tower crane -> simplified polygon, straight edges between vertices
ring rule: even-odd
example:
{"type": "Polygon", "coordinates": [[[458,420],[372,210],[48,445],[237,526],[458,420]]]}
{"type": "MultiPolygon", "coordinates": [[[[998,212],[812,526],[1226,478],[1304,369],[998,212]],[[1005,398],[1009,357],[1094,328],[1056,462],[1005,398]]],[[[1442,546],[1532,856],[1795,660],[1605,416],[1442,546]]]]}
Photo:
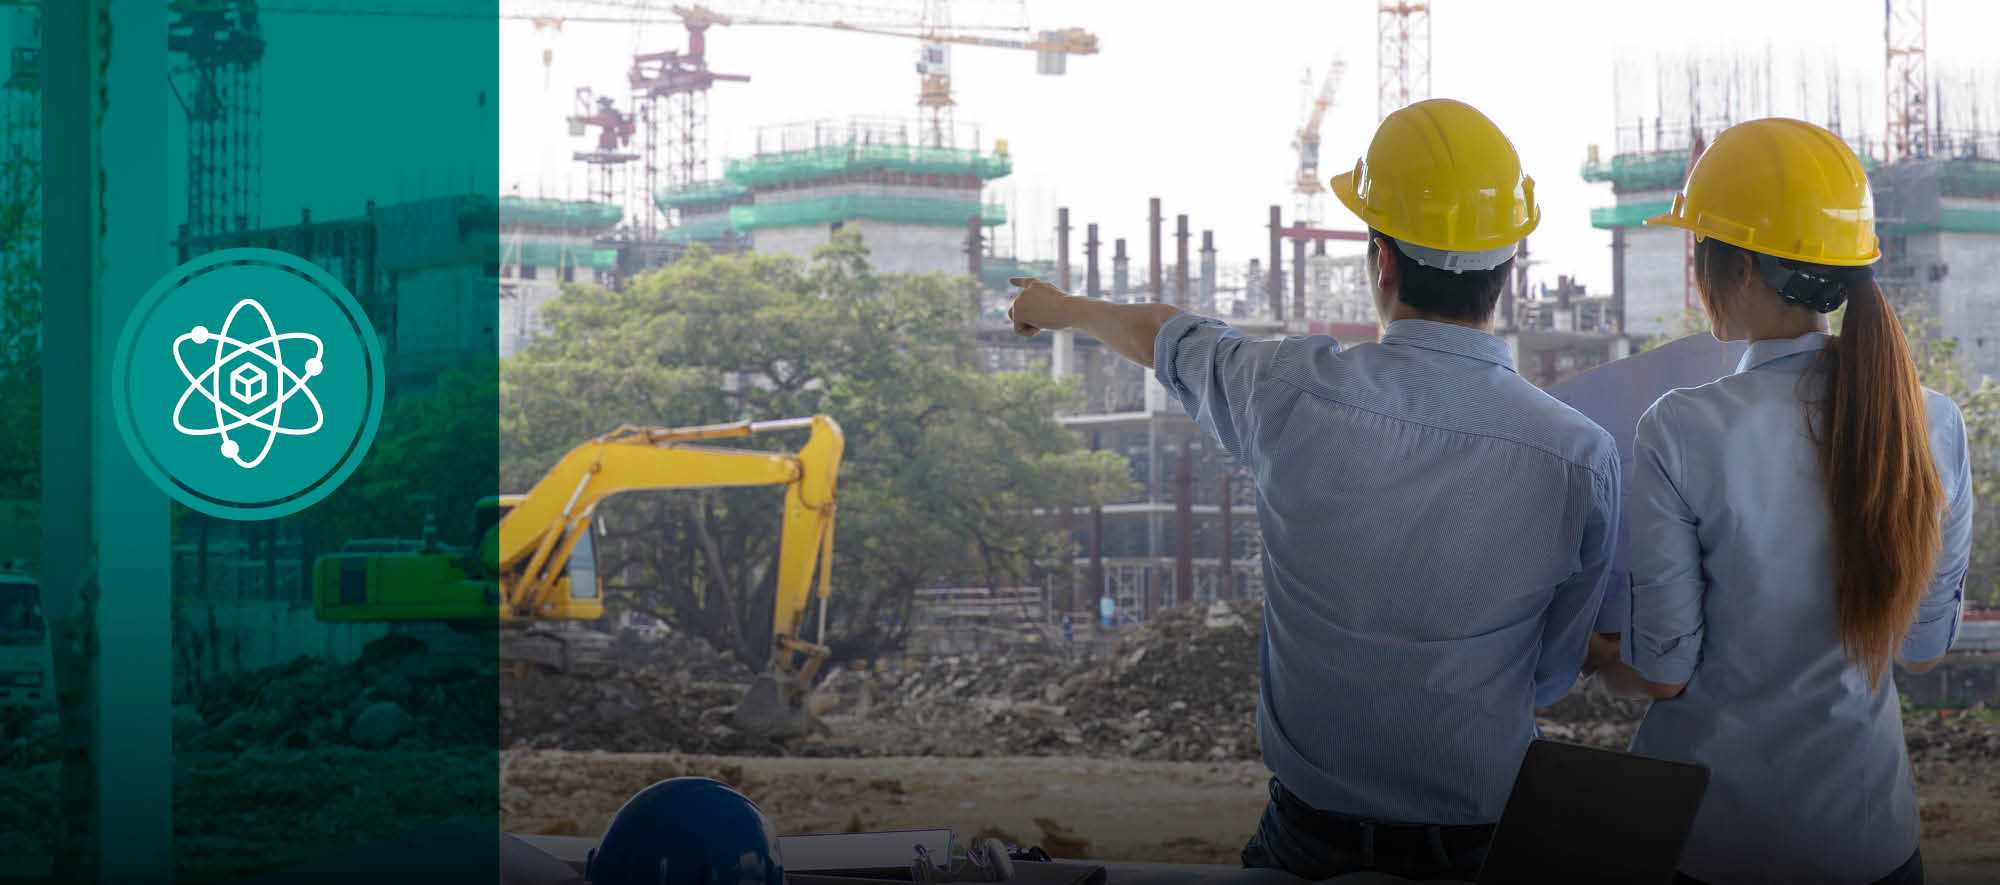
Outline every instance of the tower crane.
{"type": "Polygon", "coordinates": [[[918,19],[903,24],[892,20],[858,25],[841,19],[821,20],[750,15],[725,15],[701,6],[674,6],[673,11],[685,21],[706,21],[721,25],[747,26],[752,25],[814,28],[922,40],[916,69],[921,79],[917,105],[927,115],[932,146],[945,146],[952,126],[951,109],[956,105],[951,93],[949,50],[954,45],[1033,51],[1037,54],[1037,74],[1064,75],[1068,55],[1092,55],[1098,52],[1097,36],[1077,27],[1041,31],[1032,39],[984,36],[951,26],[947,0],[927,0],[918,19]]]}
{"type": "Polygon", "coordinates": [[[576,91],[575,110],[568,119],[571,136],[584,136],[588,127],[599,127],[599,132],[595,150],[573,153],[573,159],[586,163],[599,173],[593,196],[606,203],[613,203],[616,195],[616,172],[619,167],[635,159],[639,156],[622,150],[628,144],[636,128],[630,116],[616,109],[610,96],[594,96],[590,87],[581,87],[576,91]]]}
{"type": "Polygon", "coordinates": [[[1320,130],[1325,113],[1333,104],[1344,69],[1344,62],[1336,57],[1329,67],[1304,122],[1293,136],[1292,146],[1297,153],[1297,174],[1294,186],[1295,200],[1295,219],[1310,227],[1321,220],[1323,196],[1326,189],[1320,180],[1318,161],[1320,142],[1320,130]]]}

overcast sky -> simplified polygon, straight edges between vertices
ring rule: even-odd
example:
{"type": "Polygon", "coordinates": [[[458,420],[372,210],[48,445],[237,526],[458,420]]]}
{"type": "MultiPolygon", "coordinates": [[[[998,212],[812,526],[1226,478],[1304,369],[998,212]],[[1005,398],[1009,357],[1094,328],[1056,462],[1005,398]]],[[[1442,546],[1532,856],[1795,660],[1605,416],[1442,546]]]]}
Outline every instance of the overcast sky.
{"type": "MultiPolygon", "coordinates": [[[[1300,123],[1307,67],[1318,77],[1334,57],[1345,61],[1345,75],[1323,129],[1322,174],[1352,166],[1376,124],[1375,0],[1252,0],[1202,5],[1128,0],[1027,0],[1026,17],[1036,28],[1083,27],[1100,38],[1100,55],[1071,58],[1064,76],[1037,76],[1031,52],[958,47],[952,56],[958,122],[977,125],[984,147],[1005,138],[1015,158],[1014,174],[989,189],[989,198],[1010,203],[1014,221],[1000,239],[1028,258],[1052,255],[1055,207],[1069,205],[1075,225],[1098,221],[1107,242],[1122,235],[1143,262],[1147,197],[1163,197],[1169,232],[1176,213],[1189,213],[1193,230],[1214,229],[1226,263],[1263,255],[1266,206],[1291,206],[1291,134],[1300,123]]],[[[1508,132],[1537,182],[1545,219],[1532,242],[1538,280],[1571,273],[1598,290],[1610,285],[1609,234],[1589,227],[1588,209],[1610,204],[1609,186],[1584,183],[1578,173],[1590,144],[1612,145],[1615,73],[1630,79],[1696,54],[1771,58],[1774,111],[1800,115],[1799,80],[1825,83],[1827,67],[1842,66],[1845,122],[1881,132],[1884,6],[1881,0],[1682,0],[1674,3],[1597,0],[1433,0],[1431,94],[1469,101],[1508,132]]],[[[758,126],[802,120],[916,116],[915,41],[817,30],[738,26],[714,28],[707,37],[711,68],[753,77],[747,84],[721,84],[710,94],[711,155],[717,158],[749,152],[758,126]]],[[[590,140],[568,137],[564,123],[578,85],[622,94],[631,53],[684,46],[679,26],[567,22],[559,37],[537,32],[524,20],[501,23],[502,190],[533,195],[582,197],[585,173],[568,155],[590,140]]],[[[2000,4],[1982,0],[1929,0],[1932,74],[1965,71],[1991,57],[1991,34],[2000,33],[2000,4]]],[[[961,23],[1012,19],[1017,4],[1001,0],[956,0],[954,18],[961,23]]],[[[1626,116],[1650,111],[1653,86],[1626,87],[1626,116]]],[[[562,7],[562,0],[506,0],[505,9],[562,7]]],[[[869,0],[869,7],[918,9],[918,0],[869,0]]],[[[1352,225],[1337,203],[1329,202],[1328,227],[1352,225]]],[[[757,8],[754,0],[716,0],[719,10],[757,8]]],[[[1809,118],[1825,116],[1823,98],[1807,96],[1809,118]]],[[[814,4],[793,0],[768,7],[810,11],[814,4]]],[[[1990,95],[1986,115],[2000,115],[2000,95],[1990,95]]]]}

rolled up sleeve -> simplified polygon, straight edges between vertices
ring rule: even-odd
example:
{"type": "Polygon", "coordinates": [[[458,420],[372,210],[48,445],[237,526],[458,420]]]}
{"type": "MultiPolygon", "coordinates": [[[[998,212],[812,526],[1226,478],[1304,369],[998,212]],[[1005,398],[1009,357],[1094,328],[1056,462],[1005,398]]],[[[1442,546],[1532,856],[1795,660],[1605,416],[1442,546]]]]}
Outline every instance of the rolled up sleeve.
{"type": "Polygon", "coordinates": [[[1629,626],[1620,650],[1622,659],[1651,682],[1682,685],[1690,680],[1699,662],[1705,628],[1703,601],[1705,590],[1697,520],[1676,485],[1680,465],[1678,445],[1671,436],[1673,393],[1656,402],[1639,421],[1635,437],[1632,487],[1625,516],[1629,527],[1632,584],[1629,595],[1629,626]]]}
{"type": "Polygon", "coordinates": [[[1952,427],[1944,434],[1949,446],[1939,446],[1945,456],[1938,459],[1942,484],[1947,493],[1947,505],[1942,521],[1942,541],[1937,566],[1928,591],[1902,644],[1901,655],[1905,660],[1920,662],[1936,659],[1946,653],[1954,641],[1962,620],[1963,586],[1968,569],[1973,513],[1968,451],[1962,417],[1955,406],[1951,406],[1952,427]]]}
{"type": "Polygon", "coordinates": [[[1253,340],[1220,321],[1183,312],[1169,319],[1157,334],[1154,344],[1154,376],[1198,424],[1215,436],[1231,455],[1241,461],[1245,455],[1241,441],[1246,437],[1245,421],[1258,384],[1268,376],[1284,342],[1253,340]]]}
{"type": "Polygon", "coordinates": [[[1603,441],[1604,450],[1592,472],[1592,496],[1579,547],[1579,569],[1558,587],[1545,617],[1540,653],[1535,670],[1535,704],[1538,709],[1559,701],[1574,685],[1588,653],[1589,636],[1605,598],[1605,588],[1618,532],[1620,483],[1613,444],[1607,434],[1603,441]]]}

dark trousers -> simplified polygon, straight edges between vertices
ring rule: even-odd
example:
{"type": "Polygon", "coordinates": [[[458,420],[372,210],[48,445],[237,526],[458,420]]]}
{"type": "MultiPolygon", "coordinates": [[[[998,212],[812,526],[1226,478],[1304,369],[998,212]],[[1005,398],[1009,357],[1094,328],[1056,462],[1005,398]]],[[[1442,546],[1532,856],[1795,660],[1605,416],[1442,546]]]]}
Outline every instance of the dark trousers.
{"type": "MultiPolygon", "coordinates": [[[[1904,864],[1886,876],[1876,880],[1872,885],[1922,885],[1924,877],[1920,850],[1914,852],[1904,864]]],[[[1680,873],[1676,878],[1676,885],[1707,885],[1703,881],[1680,873]]]]}
{"type": "Polygon", "coordinates": [[[1475,879],[1492,837],[1493,825],[1441,826],[1381,823],[1314,809],[1297,799],[1274,778],[1270,782],[1271,798],[1259,819],[1257,830],[1241,851],[1244,867],[1278,869],[1311,881],[1351,872],[1376,871],[1411,879],[1475,879]]]}

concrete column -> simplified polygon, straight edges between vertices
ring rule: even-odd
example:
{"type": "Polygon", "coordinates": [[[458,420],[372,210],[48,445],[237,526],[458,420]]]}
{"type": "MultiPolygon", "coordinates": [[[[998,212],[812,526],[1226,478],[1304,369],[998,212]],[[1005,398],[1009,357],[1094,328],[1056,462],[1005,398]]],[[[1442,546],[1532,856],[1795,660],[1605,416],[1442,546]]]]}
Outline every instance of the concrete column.
{"type": "Polygon", "coordinates": [[[98,882],[168,881],[172,873],[171,619],[168,505],[164,496],[142,474],[117,433],[105,377],[127,317],[141,295],[171,267],[168,199],[167,99],[161,85],[168,76],[166,4],[114,0],[101,18],[94,3],[43,4],[44,273],[43,558],[44,611],[58,631],[73,625],[93,640],[94,653],[81,660],[59,654],[58,691],[84,707],[69,706],[66,717],[90,727],[63,755],[89,768],[65,771],[60,813],[67,834],[86,838],[96,857],[57,856],[56,879],[85,874],[73,864],[91,866],[98,882]]]}
{"type": "Polygon", "coordinates": [[[1074,373],[1074,331],[1069,329],[1055,331],[1051,344],[1051,378],[1057,380],[1065,378],[1074,373]]]}
{"type": "Polygon", "coordinates": [[[1184,309],[1190,308],[1189,277],[1189,241],[1188,216],[1180,213],[1177,217],[1176,234],[1177,250],[1175,270],[1175,304],[1184,309]]]}
{"type": "Polygon", "coordinates": [[[1154,197],[1149,200],[1149,247],[1148,286],[1151,302],[1158,303],[1163,300],[1162,233],[1161,198],[1154,197]]]}
{"type": "Polygon", "coordinates": [[[1306,285],[1304,239],[1293,239],[1292,262],[1293,301],[1292,316],[1297,322],[1301,332],[1305,331],[1307,318],[1306,302],[1306,285]]]}
{"type": "Polygon", "coordinates": [[[1126,241],[1122,238],[1114,240],[1114,254],[1112,262],[1112,273],[1113,277],[1112,294],[1115,300],[1123,301],[1126,294],[1130,291],[1129,272],[1129,260],[1126,250],[1126,241]]]}
{"type": "Polygon", "coordinates": [[[1229,464],[1224,462],[1219,473],[1219,532],[1217,557],[1219,565],[1217,597],[1224,599],[1234,599],[1233,560],[1233,517],[1231,495],[1231,469],[1229,464]]]}
{"type": "Polygon", "coordinates": [[[1212,301],[1216,296],[1218,268],[1212,230],[1204,230],[1202,234],[1202,244],[1200,256],[1201,296],[1205,301],[1212,301]]]}
{"type": "Polygon", "coordinates": [[[1069,241],[1069,235],[1071,228],[1069,220],[1069,209],[1061,206],[1058,210],[1058,222],[1056,227],[1058,288],[1068,293],[1071,283],[1071,271],[1069,241]]]}
{"type": "Polygon", "coordinates": [[[1099,283],[1099,265],[1098,258],[1100,243],[1098,237],[1098,224],[1092,223],[1086,226],[1085,255],[1086,259],[1086,281],[1085,296],[1098,299],[1102,295],[1099,283]]]}
{"type": "Polygon", "coordinates": [[[1282,233],[1280,207],[1272,204],[1269,208],[1268,239],[1269,255],[1265,279],[1270,309],[1274,320],[1282,321],[1285,316],[1281,267],[1281,247],[1282,233]]]}
{"type": "MultiPolygon", "coordinates": [[[[1058,211],[1057,236],[1057,288],[1069,294],[1071,285],[1071,268],[1069,242],[1070,224],[1068,207],[1060,207],[1058,211]]],[[[1074,330],[1065,329],[1056,331],[1052,340],[1051,377],[1058,380],[1074,372],[1074,330]]]]}
{"type": "Polygon", "coordinates": [[[1180,442],[1175,487],[1176,553],[1175,590],[1176,601],[1184,603],[1195,599],[1192,558],[1193,538],[1192,500],[1193,496],[1192,476],[1193,462],[1190,451],[1192,438],[1184,435],[1180,442]]]}

